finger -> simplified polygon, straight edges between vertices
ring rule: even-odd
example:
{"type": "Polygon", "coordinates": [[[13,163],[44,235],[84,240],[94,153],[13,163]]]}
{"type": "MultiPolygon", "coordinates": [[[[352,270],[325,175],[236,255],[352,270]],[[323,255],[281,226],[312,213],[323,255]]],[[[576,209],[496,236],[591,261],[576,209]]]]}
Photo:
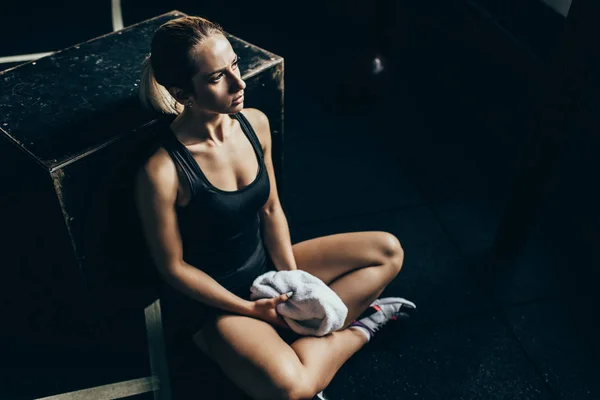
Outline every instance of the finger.
{"type": "Polygon", "coordinates": [[[287,301],[293,294],[293,293],[291,290],[290,292],[282,294],[276,298],[275,297],[276,301],[274,302],[278,303],[287,301]]]}

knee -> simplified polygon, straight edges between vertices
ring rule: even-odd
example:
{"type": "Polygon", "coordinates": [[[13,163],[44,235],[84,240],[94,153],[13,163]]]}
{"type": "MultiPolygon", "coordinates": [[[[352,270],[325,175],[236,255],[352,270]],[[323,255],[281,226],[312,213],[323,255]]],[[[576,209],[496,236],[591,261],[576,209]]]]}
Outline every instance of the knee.
{"type": "Polygon", "coordinates": [[[384,252],[387,262],[387,264],[391,270],[392,274],[395,276],[399,273],[402,267],[404,259],[404,251],[400,242],[398,238],[394,235],[386,232],[383,237],[383,246],[384,252]]]}
{"type": "Polygon", "coordinates": [[[262,397],[262,399],[277,400],[297,400],[311,398],[317,393],[316,386],[311,383],[303,369],[295,364],[290,362],[280,366],[275,374],[271,378],[271,384],[262,397]]]}

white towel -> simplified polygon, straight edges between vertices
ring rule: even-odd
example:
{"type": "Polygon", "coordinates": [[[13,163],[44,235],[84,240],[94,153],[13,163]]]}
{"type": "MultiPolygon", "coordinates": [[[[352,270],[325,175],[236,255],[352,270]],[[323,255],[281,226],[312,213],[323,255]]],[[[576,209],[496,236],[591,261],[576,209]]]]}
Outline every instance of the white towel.
{"type": "Polygon", "coordinates": [[[251,288],[251,300],[276,297],[285,293],[294,292],[288,301],[278,304],[277,311],[283,318],[293,331],[301,335],[322,336],[339,329],[343,326],[348,313],[348,309],[339,296],[319,278],[303,270],[286,270],[282,271],[270,271],[256,278],[251,288]]]}

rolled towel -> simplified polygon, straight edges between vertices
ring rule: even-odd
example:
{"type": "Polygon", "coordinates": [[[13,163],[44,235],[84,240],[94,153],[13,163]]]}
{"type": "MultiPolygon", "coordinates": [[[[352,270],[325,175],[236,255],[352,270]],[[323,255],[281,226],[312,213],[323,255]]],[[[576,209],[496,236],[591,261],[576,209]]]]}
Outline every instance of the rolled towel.
{"type": "Polygon", "coordinates": [[[348,313],[348,309],[339,296],[319,278],[303,270],[286,270],[282,271],[270,271],[256,278],[251,288],[251,301],[263,298],[272,298],[285,293],[294,292],[289,300],[278,304],[277,311],[283,318],[293,331],[301,335],[322,336],[339,329],[343,326],[348,313]]]}

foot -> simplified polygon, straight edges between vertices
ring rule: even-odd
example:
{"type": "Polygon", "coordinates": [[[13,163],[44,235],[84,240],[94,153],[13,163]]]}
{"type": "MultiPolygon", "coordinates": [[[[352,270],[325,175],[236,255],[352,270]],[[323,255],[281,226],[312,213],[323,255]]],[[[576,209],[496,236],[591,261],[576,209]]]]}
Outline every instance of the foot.
{"type": "Polygon", "coordinates": [[[391,320],[404,319],[408,319],[412,313],[417,309],[415,304],[403,298],[390,297],[375,300],[367,310],[355,321],[351,323],[350,327],[359,329],[367,334],[369,341],[379,329],[391,320]]]}
{"type": "Polygon", "coordinates": [[[412,302],[403,298],[397,297],[389,297],[377,299],[369,306],[372,307],[378,306],[381,307],[385,306],[388,307],[393,304],[396,304],[397,310],[392,318],[393,320],[400,319],[402,320],[409,319],[411,315],[416,312],[416,305],[412,302]]]}

